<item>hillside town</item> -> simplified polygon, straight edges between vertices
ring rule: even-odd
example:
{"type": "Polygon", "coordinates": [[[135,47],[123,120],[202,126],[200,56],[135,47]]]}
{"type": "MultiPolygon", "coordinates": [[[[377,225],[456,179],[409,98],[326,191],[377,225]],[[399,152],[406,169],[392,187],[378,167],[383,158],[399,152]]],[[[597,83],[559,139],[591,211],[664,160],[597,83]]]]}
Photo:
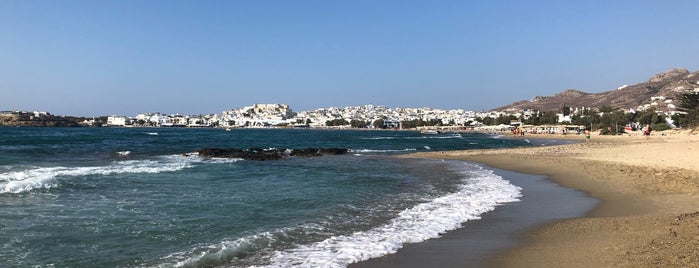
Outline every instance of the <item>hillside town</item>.
{"type": "Polygon", "coordinates": [[[360,106],[352,106],[341,108],[336,107],[322,108],[308,111],[294,112],[287,104],[255,104],[243,108],[227,110],[219,114],[195,115],[170,115],[159,113],[145,113],[132,117],[116,115],[108,116],[106,126],[140,126],[163,127],[217,127],[232,128],[247,127],[252,128],[275,127],[302,127],[319,128],[336,127],[340,128],[352,126],[351,122],[361,122],[361,125],[353,125],[362,128],[401,128],[401,122],[414,121],[423,121],[439,123],[440,125],[461,126],[473,125],[479,118],[497,116],[499,113],[465,111],[461,109],[455,110],[448,110],[428,108],[390,108],[383,106],[368,105],[360,106]]]}
{"type": "MultiPolygon", "coordinates": [[[[437,109],[427,107],[419,108],[392,108],[374,105],[320,108],[315,110],[295,112],[286,104],[256,104],[241,108],[223,111],[219,114],[190,115],[153,113],[142,113],[135,116],[113,115],[100,118],[85,119],[78,123],[83,126],[136,127],[185,127],[196,128],[209,127],[232,128],[304,127],[311,128],[335,128],[406,129],[420,127],[436,127],[458,129],[516,126],[528,123],[530,119],[545,116],[551,118],[544,124],[573,124],[576,118],[584,118],[592,115],[601,116],[612,111],[602,111],[588,107],[562,107],[558,111],[512,110],[477,112],[460,109],[453,110],[437,109]]],[[[677,127],[671,118],[676,115],[686,113],[677,109],[675,101],[658,95],[649,100],[648,104],[622,111],[627,115],[645,111],[651,111],[664,119],[670,127],[677,127]]],[[[56,118],[49,113],[43,112],[2,111],[0,115],[0,124],[5,125],[9,122],[38,120],[56,118]]]]}
{"type": "Polygon", "coordinates": [[[576,90],[567,90],[552,96],[538,96],[528,101],[521,101],[489,111],[468,111],[463,109],[409,108],[391,108],[379,105],[332,107],[296,112],[287,104],[259,104],[223,111],[219,114],[187,115],[152,112],[139,114],[135,116],[113,115],[89,118],[53,115],[47,112],[0,111],[0,126],[99,127],[178,127],[201,128],[269,128],[273,127],[302,128],[432,129],[439,128],[443,130],[474,130],[481,131],[504,130],[529,126],[529,131],[565,132],[566,129],[577,130],[585,129],[606,131],[615,134],[638,129],[644,124],[652,125],[656,130],[696,126],[699,122],[699,72],[691,73],[685,69],[677,68],[656,75],[646,82],[630,86],[624,85],[614,90],[598,93],[587,93],[576,90]],[[530,126],[545,126],[535,128],[530,126]]]}

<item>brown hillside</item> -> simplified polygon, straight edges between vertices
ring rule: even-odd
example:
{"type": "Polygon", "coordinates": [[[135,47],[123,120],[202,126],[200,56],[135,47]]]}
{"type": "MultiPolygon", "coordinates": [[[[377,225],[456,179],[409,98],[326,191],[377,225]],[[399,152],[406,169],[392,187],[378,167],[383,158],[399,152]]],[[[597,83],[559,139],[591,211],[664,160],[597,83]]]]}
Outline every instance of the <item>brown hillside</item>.
{"type": "Polygon", "coordinates": [[[635,108],[651,102],[651,97],[659,96],[663,96],[668,99],[673,99],[680,93],[692,90],[699,87],[699,72],[690,73],[688,70],[681,68],[677,68],[655,75],[645,82],[609,91],[597,93],[586,93],[581,91],[569,89],[552,96],[538,96],[529,101],[525,100],[520,101],[504,106],[493,109],[493,111],[518,110],[524,110],[528,109],[545,111],[558,110],[563,106],[576,107],[586,107],[599,108],[603,106],[608,106],[617,109],[624,109],[635,108]]]}

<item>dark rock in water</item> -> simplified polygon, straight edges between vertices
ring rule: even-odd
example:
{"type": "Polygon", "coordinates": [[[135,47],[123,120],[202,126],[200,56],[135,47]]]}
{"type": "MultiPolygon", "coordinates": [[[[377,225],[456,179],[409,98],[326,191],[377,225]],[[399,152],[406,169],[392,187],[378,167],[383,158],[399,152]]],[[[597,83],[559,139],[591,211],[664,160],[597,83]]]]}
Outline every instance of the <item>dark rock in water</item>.
{"type": "Polygon", "coordinates": [[[254,160],[261,161],[272,160],[276,160],[284,158],[284,154],[283,151],[276,150],[274,149],[266,150],[259,148],[251,148],[246,150],[234,148],[223,149],[221,148],[205,148],[197,151],[201,157],[229,158],[239,158],[247,160],[254,160]]]}
{"type": "MultiPolygon", "coordinates": [[[[284,159],[287,155],[287,149],[264,149],[256,147],[253,147],[248,149],[228,148],[206,148],[196,151],[201,157],[228,158],[238,158],[246,160],[254,160],[258,161],[275,160],[284,159]]],[[[325,155],[335,155],[346,154],[350,150],[343,148],[305,148],[303,149],[293,149],[288,152],[288,156],[307,157],[315,157],[325,155]]]]}

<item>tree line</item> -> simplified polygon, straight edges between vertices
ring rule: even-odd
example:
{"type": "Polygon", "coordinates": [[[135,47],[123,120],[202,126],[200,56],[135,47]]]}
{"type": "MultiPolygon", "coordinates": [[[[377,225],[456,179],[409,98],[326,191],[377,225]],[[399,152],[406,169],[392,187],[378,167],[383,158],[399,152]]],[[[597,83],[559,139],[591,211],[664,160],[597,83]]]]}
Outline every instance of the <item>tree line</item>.
{"type": "MultiPolygon", "coordinates": [[[[578,114],[571,116],[571,120],[570,124],[585,126],[593,130],[600,129],[607,133],[609,127],[616,133],[623,132],[624,126],[636,123],[640,125],[650,124],[654,130],[664,130],[672,128],[667,123],[665,116],[659,114],[652,108],[647,110],[630,113],[614,109],[608,106],[605,106],[595,110],[584,110],[578,114]]],[[[699,93],[687,93],[679,95],[679,103],[678,110],[682,113],[676,113],[670,118],[676,127],[687,128],[694,128],[699,126],[699,93]]],[[[504,124],[509,125],[511,121],[521,120],[522,123],[528,125],[554,125],[559,124],[556,112],[552,111],[538,111],[532,116],[525,119],[521,119],[513,115],[503,115],[496,118],[483,118],[477,120],[485,125],[497,125],[504,124]]]]}

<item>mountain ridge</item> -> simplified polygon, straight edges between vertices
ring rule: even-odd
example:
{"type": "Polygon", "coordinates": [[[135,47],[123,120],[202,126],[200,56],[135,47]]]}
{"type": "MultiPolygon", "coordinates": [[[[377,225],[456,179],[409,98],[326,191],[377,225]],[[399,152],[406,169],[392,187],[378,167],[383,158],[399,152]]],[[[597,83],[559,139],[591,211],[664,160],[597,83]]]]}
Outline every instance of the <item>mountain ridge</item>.
{"type": "Polygon", "coordinates": [[[522,100],[506,105],[492,109],[491,111],[533,110],[548,111],[560,110],[562,106],[575,107],[585,107],[598,108],[606,106],[615,109],[636,109],[650,103],[652,97],[657,97],[661,96],[667,99],[673,99],[679,94],[694,90],[699,88],[699,71],[693,73],[684,68],[674,68],[669,70],[655,75],[646,81],[633,85],[625,85],[613,90],[596,93],[589,93],[575,89],[567,89],[552,96],[537,96],[530,100],[522,100]]]}

